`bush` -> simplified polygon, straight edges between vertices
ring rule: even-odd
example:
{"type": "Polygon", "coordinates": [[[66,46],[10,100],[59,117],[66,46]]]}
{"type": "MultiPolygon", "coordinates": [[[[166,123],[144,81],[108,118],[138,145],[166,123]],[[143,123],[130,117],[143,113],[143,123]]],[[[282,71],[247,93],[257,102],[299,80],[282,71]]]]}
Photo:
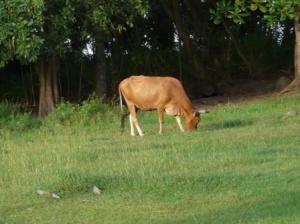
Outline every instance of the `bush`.
{"type": "Polygon", "coordinates": [[[26,131],[31,129],[38,128],[41,126],[41,121],[37,118],[27,113],[22,113],[21,110],[21,106],[17,104],[12,104],[7,102],[4,102],[0,103],[0,130],[1,132],[6,131],[26,131]]]}
{"type": "Polygon", "coordinates": [[[117,108],[113,106],[103,103],[94,95],[91,95],[78,109],[79,119],[81,124],[85,125],[89,125],[95,123],[100,123],[109,124],[116,120],[116,117],[117,119],[119,113],[117,108]]]}
{"type": "Polygon", "coordinates": [[[57,107],[53,111],[49,113],[47,117],[45,117],[44,122],[43,120],[44,126],[50,127],[62,125],[65,126],[73,124],[76,120],[76,116],[75,115],[77,108],[77,106],[72,104],[64,101],[57,105],[57,107]]]}
{"type": "Polygon", "coordinates": [[[69,126],[73,125],[82,126],[91,126],[95,124],[105,124],[105,126],[109,125],[118,118],[119,113],[117,108],[113,106],[103,103],[93,94],[85,101],[80,105],[74,105],[68,102],[62,102],[57,106],[55,110],[50,113],[44,120],[44,124],[46,127],[61,126],[69,126]]]}
{"type": "Polygon", "coordinates": [[[20,105],[11,103],[5,102],[0,103],[0,132],[7,131],[25,131],[41,127],[48,128],[52,129],[59,126],[85,126],[90,127],[94,126],[98,128],[104,128],[114,123],[118,120],[119,116],[119,111],[118,107],[103,103],[94,95],[92,95],[84,102],[81,105],[73,104],[64,101],[57,105],[57,107],[42,120],[28,113],[22,112],[20,105]]]}

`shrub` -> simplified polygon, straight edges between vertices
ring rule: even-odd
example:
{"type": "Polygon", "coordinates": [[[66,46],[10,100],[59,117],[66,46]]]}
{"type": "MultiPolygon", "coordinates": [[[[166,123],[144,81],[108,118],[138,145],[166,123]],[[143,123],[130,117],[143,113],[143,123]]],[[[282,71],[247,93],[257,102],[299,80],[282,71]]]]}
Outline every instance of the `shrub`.
{"type": "Polygon", "coordinates": [[[108,104],[103,103],[93,94],[85,101],[80,105],[75,105],[68,102],[62,102],[57,106],[55,110],[50,113],[44,120],[44,127],[65,126],[70,126],[74,125],[79,126],[91,126],[95,124],[104,124],[106,126],[114,121],[118,118],[119,113],[117,108],[108,104]]]}
{"type": "Polygon", "coordinates": [[[102,102],[93,94],[84,102],[82,104],[78,109],[79,109],[78,113],[80,117],[79,119],[81,124],[85,125],[89,125],[95,123],[100,123],[109,124],[115,120],[118,116],[118,112],[117,108],[108,104],[106,104],[102,102]]]}
{"type": "Polygon", "coordinates": [[[43,121],[44,125],[50,127],[57,126],[61,125],[66,126],[73,124],[75,121],[76,123],[76,118],[75,114],[76,112],[77,106],[73,105],[72,104],[68,102],[63,101],[59,104],[58,104],[56,108],[50,113],[48,115],[43,121]]]}
{"type": "Polygon", "coordinates": [[[41,126],[41,121],[37,118],[27,113],[21,112],[21,106],[17,104],[13,104],[6,102],[1,102],[0,105],[0,130],[1,132],[8,131],[26,131],[31,129],[38,128],[41,126]]]}

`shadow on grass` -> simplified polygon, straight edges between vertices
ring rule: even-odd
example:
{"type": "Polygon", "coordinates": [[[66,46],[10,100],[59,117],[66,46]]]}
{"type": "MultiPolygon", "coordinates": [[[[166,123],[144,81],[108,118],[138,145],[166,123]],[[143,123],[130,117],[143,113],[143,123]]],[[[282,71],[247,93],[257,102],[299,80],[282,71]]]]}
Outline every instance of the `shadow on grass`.
{"type": "MultiPolygon", "coordinates": [[[[300,191],[294,192],[281,192],[276,195],[272,197],[263,197],[259,200],[250,204],[246,199],[235,203],[228,203],[228,206],[221,209],[214,209],[207,213],[201,214],[200,211],[186,217],[186,218],[171,220],[172,219],[161,220],[160,219],[161,223],[183,224],[188,223],[233,223],[298,223],[300,219],[299,211],[300,209],[300,191]]],[[[152,222],[155,223],[155,220],[152,222]]]]}
{"type": "Polygon", "coordinates": [[[83,193],[90,192],[93,186],[96,185],[103,190],[112,194],[120,192],[142,193],[147,195],[152,194],[164,199],[172,198],[179,192],[184,194],[207,193],[218,191],[220,189],[234,189],[245,185],[245,183],[249,184],[253,181],[254,182],[260,177],[248,175],[244,176],[228,175],[204,175],[189,177],[163,175],[153,176],[150,174],[141,175],[137,173],[133,174],[105,175],[100,175],[96,172],[85,172],[73,170],[61,173],[61,177],[59,181],[55,183],[54,188],[55,192],[66,194],[83,193]]]}
{"type": "Polygon", "coordinates": [[[105,191],[109,191],[111,193],[115,193],[121,191],[147,193],[147,194],[151,192],[157,195],[166,196],[168,197],[169,193],[169,189],[180,192],[187,191],[187,192],[200,191],[212,191],[221,186],[231,185],[234,180],[230,177],[225,178],[220,176],[203,176],[190,178],[174,176],[160,176],[156,177],[135,175],[134,176],[128,175],[100,175],[96,173],[69,171],[71,172],[62,173],[60,181],[55,184],[54,189],[57,192],[70,194],[77,193],[83,193],[90,192],[93,186],[96,185],[105,191]]]}
{"type": "Polygon", "coordinates": [[[235,128],[243,127],[252,125],[255,122],[251,119],[232,119],[230,120],[223,121],[216,123],[212,123],[205,125],[202,126],[202,129],[205,130],[216,130],[220,129],[235,128]]]}

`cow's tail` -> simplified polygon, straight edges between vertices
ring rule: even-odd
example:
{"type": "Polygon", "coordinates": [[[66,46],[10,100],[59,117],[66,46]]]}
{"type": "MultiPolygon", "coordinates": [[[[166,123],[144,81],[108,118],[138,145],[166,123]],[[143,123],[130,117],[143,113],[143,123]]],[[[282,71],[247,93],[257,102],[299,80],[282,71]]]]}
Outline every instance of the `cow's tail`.
{"type": "Polygon", "coordinates": [[[120,86],[119,88],[119,98],[120,102],[121,114],[121,126],[120,124],[121,131],[123,131],[125,126],[125,118],[127,114],[124,112],[123,107],[122,93],[120,89],[120,86]]]}

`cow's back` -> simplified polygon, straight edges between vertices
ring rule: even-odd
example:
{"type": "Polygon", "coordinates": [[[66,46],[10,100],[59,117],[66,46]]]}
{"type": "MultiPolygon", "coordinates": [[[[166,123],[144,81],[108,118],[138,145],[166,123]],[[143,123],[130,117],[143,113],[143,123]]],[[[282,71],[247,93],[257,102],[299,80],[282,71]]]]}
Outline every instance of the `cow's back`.
{"type": "Polygon", "coordinates": [[[153,109],[162,108],[169,105],[175,106],[183,103],[191,104],[179,80],[172,77],[144,76],[132,76],[125,79],[120,83],[119,87],[127,103],[136,105],[137,107],[145,110],[149,110],[153,109]]]}

